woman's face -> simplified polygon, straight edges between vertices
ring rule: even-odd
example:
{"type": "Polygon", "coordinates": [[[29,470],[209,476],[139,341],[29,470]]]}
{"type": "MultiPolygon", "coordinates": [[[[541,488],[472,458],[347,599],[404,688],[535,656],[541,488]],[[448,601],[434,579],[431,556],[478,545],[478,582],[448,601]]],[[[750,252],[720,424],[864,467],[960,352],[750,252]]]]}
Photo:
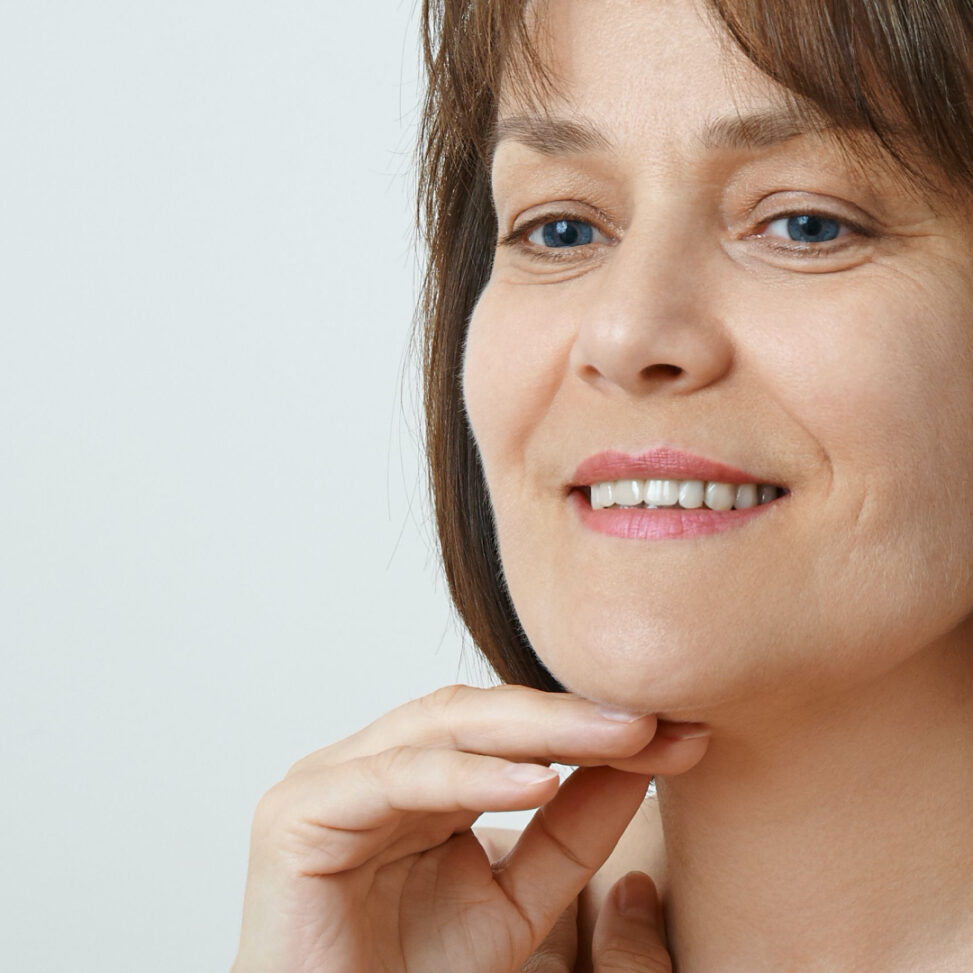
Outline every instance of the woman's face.
{"type": "Polygon", "coordinates": [[[567,688],[606,702],[688,719],[763,692],[783,706],[869,680],[963,623],[973,601],[973,270],[969,212],[938,213],[879,167],[856,168],[833,142],[788,120],[780,91],[719,36],[691,0],[578,0],[546,7],[547,58],[561,80],[548,127],[511,99],[504,104],[492,178],[500,232],[493,273],[471,317],[464,373],[465,400],[492,498],[502,561],[513,602],[535,651],[567,688]],[[588,482],[642,479],[734,480],[732,474],[667,466],[656,450],[679,450],[735,468],[751,483],[781,485],[787,494],[747,514],[590,508],[588,482]]]}

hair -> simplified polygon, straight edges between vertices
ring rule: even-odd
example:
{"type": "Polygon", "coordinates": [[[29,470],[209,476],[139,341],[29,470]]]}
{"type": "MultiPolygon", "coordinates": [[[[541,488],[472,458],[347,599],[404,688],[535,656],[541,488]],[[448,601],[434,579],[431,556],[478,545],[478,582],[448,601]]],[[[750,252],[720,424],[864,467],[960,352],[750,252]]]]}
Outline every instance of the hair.
{"type": "MultiPolygon", "coordinates": [[[[467,325],[477,299],[490,276],[497,231],[490,184],[490,149],[502,81],[521,97],[541,100],[549,82],[532,41],[527,0],[423,0],[421,30],[427,83],[419,132],[417,214],[427,256],[418,310],[428,473],[443,564],[452,599],[472,638],[501,680],[548,690],[562,689],[530,647],[505,585],[486,482],[464,408],[461,377],[467,325]]],[[[935,184],[965,197],[973,192],[973,0],[706,0],[715,22],[757,68],[784,88],[809,120],[837,125],[853,142],[863,134],[884,158],[925,189],[935,184]]]]}

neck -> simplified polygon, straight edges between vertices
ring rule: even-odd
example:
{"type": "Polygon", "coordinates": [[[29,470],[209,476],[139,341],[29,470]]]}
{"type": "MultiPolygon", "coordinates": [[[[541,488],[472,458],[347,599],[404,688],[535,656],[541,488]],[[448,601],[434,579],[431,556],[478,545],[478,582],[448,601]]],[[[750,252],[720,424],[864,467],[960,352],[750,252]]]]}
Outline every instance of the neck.
{"type": "Polygon", "coordinates": [[[681,973],[802,969],[907,971],[973,969],[973,696],[973,645],[957,633],[847,696],[793,709],[760,728],[751,715],[716,714],[710,721],[714,734],[704,760],[689,773],[660,781],[659,795],[668,864],[663,886],[670,946],[681,973]]]}

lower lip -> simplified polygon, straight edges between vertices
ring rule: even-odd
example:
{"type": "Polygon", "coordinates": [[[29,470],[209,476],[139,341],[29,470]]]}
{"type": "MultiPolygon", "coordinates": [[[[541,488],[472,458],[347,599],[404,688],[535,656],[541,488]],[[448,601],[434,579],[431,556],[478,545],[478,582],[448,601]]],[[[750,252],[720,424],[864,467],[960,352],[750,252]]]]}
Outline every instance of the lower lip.
{"type": "Polygon", "coordinates": [[[569,496],[582,523],[587,528],[606,535],[633,540],[653,540],[682,539],[717,533],[741,526],[766,512],[777,504],[781,498],[748,509],[718,511],[702,508],[693,509],[669,508],[615,507],[593,510],[586,492],[575,488],[569,496]]]}

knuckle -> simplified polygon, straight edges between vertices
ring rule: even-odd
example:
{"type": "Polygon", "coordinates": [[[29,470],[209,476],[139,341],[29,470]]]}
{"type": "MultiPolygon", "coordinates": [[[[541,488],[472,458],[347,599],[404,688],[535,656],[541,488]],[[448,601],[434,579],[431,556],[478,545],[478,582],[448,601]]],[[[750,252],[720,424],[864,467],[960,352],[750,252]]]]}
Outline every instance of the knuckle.
{"type": "Polygon", "coordinates": [[[469,698],[470,693],[474,692],[473,688],[464,684],[455,684],[442,687],[421,698],[421,701],[434,717],[439,717],[450,712],[457,703],[469,698]]]}
{"type": "Polygon", "coordinates": [[[644,944],[623,940],[617,940],[605,944],[599,953],[599,971],[606,973],[672,973],[672,966],[669,954],[659,943],[644,944]]]}
{"type": "Polygon", "coordinates": [[[340,758],[337,754],[341,743],[328,745],[303,756],[291,764],[284,776],[285,779],[308,772],[316,771],[339,762],[340,758]]]}
{"type": "Polygon", "coordinates": [[[290,765],[284,776],[285,779],[292,777],[304,771],[307,765],[308,756],[304,756],[290,765]]]}
{"type": "Polygon", "coordinates": [[[369,773],[379,782],[391,779],[404,777],[408,775],[414,770],[416,759],[416,748],[405,745],[397,745],[379,752],[360,762],[360,767],[369,773]]]}
{"type": "Polygon", "coordinates": [[[521,968],[519,973],[572,973],[573,967],[563,956],[554,955],[547,951],[539,951],[531,955],[521,968]]]}
{"type": "Polygon", "coordinates": [[[440,688],[422,699],[423,704],[431,720],[444,734],[449,746],[455,749],[459,749],[459,735],[456,728],[458,717],[464,710],[464,705],[468,703],[477,690],[464,684],[455,684],[440,688]]]}
{"type": "Polygon", "coordinates": [[[291,788],[283,780],[274,785],[264,793],[258,802],[253,817],[251,827],[251,849],[265,854],[279,843],[281,836],[287,832],[289,819],[294,813],[295,800],[291,788]]]}
{"type": "Polygon", "coordinates": [[[294,865],[295,870],[299,875],[322,877],[335,875],[358,868],[369,856],[368,852],[363,853],[362,843],[358,835],[332,829],[325,826],[312,826],[305,821],[302,827],[296,828],[286,836],[287,840],[282,847],[282,851],[294,865]]]}
{"type": "Polygon", "coordinates": [[[294,875],[324,875],[336,873],[357,865],[360,840],[356,833],[333,828],[313,814],[302,812],[298,793],[290,780],[283,780],[272,787],[263,795],[258,803],[252,826],[252,845],[260,860],[294,875]]]}
{"type": "Polygon", "coordinates": [[[262,795],[257,804],[254,815],[254,832],[265,833],[272,831],[284,812],[291,802],[284,781],[280,781],[272,786],[262,795]]]}
{"type": "Polygon", "coordinates": [[[567,844],[564,839],[553,830],[542,808],[533,818],[539,833],[543,834],[544,838],[560,853],[564,860],[574,866],[579,872],[590,874],[595,870],[596,865],[583,859],[577,850],[567,844]]]}
{"type": "Polygon", "coordinates": [[[291,764],[284,776],[285,780],[306,771],[313,755],[306,755],[291,764]]]}
{"type": "Polygon", "coordinates": [[[552,694],[526,686],[514,683],[503,683],[489,688],[485,691],[498,696],[512,699],[544,701],[552,694]]]}

